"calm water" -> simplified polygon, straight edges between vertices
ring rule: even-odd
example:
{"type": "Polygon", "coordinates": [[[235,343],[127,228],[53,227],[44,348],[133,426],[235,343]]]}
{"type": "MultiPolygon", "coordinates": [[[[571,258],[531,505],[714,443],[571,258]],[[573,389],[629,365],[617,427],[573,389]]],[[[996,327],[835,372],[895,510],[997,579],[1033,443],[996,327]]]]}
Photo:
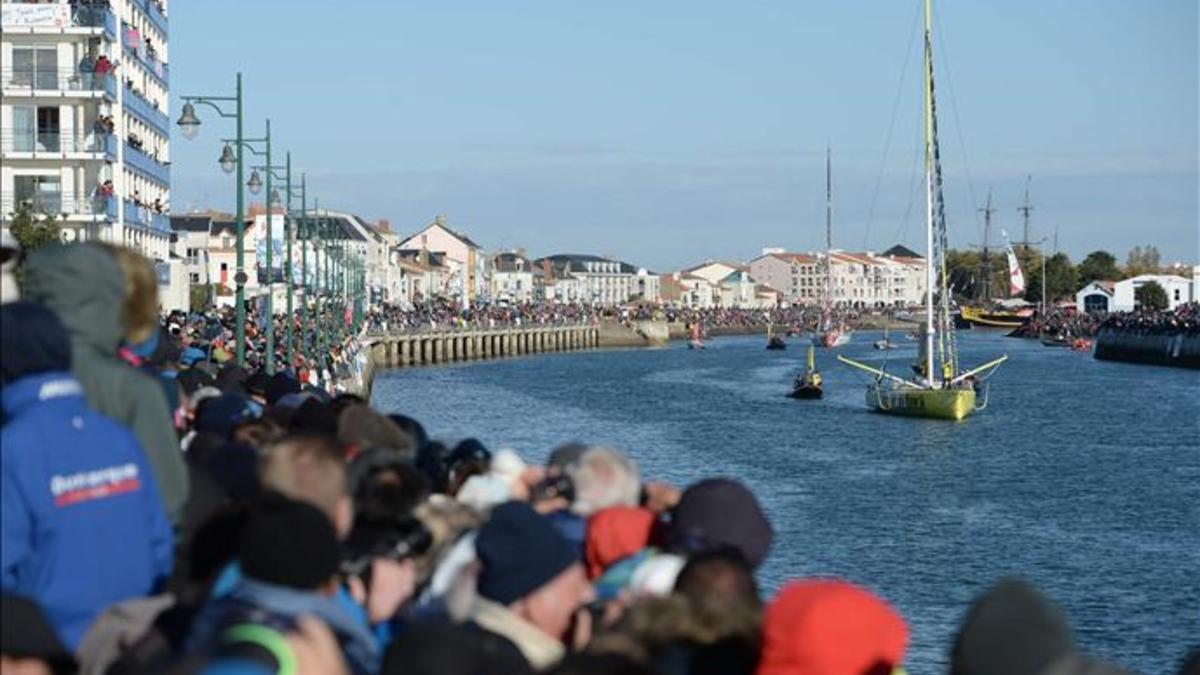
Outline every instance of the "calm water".
{"type": "MultiPolygon", "coordinates": [[[[963,334],[964,363],[973,364],[1005,351],[1012,357],[993,379],[990,408],[960,424],[872,415],[863,404],[865,377],[835,362],[829,352],[817,353],[828,387],[824,402],[793,401],[785,396],[804,351],[795,340],[786,352],[766,352],[763,337],[717,339],[706,352],[670,348],[545,355],[474,364],[388,372],[375,379],[374,404],[416,416],[438,438],[478,437],[491,447],[512,447],[540,461],[555,444],[574,439],[610,443],[633,454],[646,476],[683,484],[717,473],[740,478],[760,496],[778,534],[760,578],[770,592],[788,577],[835,574],[873,588],[900,608],[913,628],[909,672],[943,672],[951,637],[971,597],[998,576],[1020,572],[1066,607],[1081,642],[1090,650],[1146,673],[1171,672],[1188,645],[1200,644],[1200,381],[1197,372],[1098,362],[1084,355],[994,335],[963,334]]],[[[861,333],[844,353],[876,361],[883,356],[869,347],[877,335],[861,333]]],[[[889,355],[895,371],[906,368],[916,349],[908,346],[889,355]]]]}

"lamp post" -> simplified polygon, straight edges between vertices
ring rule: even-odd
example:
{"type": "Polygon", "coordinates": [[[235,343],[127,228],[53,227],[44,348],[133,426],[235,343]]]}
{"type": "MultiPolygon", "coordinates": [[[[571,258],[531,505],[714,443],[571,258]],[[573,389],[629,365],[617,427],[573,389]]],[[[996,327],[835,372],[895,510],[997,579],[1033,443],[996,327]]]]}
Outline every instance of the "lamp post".
{"type": "MultiPolygon", "coordinates": [[[[267,291],[265,311],[266,361],[266,371],[268,375],[274,374],[274,357],[273,305],[272,299],[273,293],[271,215],[271,202],[272,192],[270,171],[266,171],[266,198],[266,230],[265,235],[266,247],[267,291]]],[[[266,135],[261,138],[246,139],[239,133],[238,139],[223,139],[226,144],[235,143],[238,147],[238,158],[242,157],[242,149],[248,150],[256,155],[265,156],[267,166],[271,165],[271,143],[270,120],[266,119],[266,135]],[[266,151],[258,151],[253,145],[262,143],[266,151]]],[[[257,170],[252,170],[251,175],[246,184],[252,194],[257,194],[263,190],[263,182],[257,170]]],[[[239,300],[239,310],[243,301],[239,300]]],[[[245,321],[243,316],[239,323],[245,321]]]]}
{"type": "Polygon", "coordinates": [[[235,119],[236,129],[235,152],[227,143],[218,162],[225,173],[232,173],[236,168],[236,271],[234,279],[236,286],[236,363],[243,367],[245,362],[245,283],[247,278],[244,269],[244,203],[243,180],[244,174],[243,137],[243,98],[242,75],[239,71],[236,77],[235,96],[181,96],[184,103],[178,124],[184,137],[190,140],[197,136],[201,122],[195,111],[195,105],[202,104],[213,108],[220,117],[235,119]],[[220,104],[234,102],[234,112],[230,113],[223,109],[220,104]]]}
{"type": "MultiPolygon", "coordinates": [[[[292,242],[294,226],[292,203],[294,188],[301,196],[301,220],[305,219],[305,197],[306,189],[304,177],[299,186],[292,185],[290,151],[287,151],[285,164],[281,167],[268,165],[253,168],[267,174],[268,180],[284,180],[285,196],[282,201],[284,205],[284,236],[286,248],[285,273],[286,293],[286,362],[290,368],[294,365],[295,349],[294,324],[294,263],[292,242]],[[285,176],[281,179],[275,172],[282,168],[285,176]]],[[[270,202],[280,202],[277,191],[270,196],[270,202]]],[[[268,208],[268,223],[270,219],[270,212],[268,208]]],[[[268,247],[268,261],[271,254],[268,247]]],[[[303,255],[306,264],[306,251],[303,255]]],[[[272,266],[268,262],[268,270],[272,266]]],[[[273,276],[269,277],[273,284],[273,276]]]]}

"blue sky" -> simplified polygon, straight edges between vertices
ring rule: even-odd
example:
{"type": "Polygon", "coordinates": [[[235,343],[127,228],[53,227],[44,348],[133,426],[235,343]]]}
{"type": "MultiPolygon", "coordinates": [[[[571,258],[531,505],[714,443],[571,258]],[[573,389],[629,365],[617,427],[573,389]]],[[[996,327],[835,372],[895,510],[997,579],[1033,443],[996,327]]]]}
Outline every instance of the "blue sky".
{"type": "MultiPolygon", "coordinates": [[[[244,73],[250,134],[271,117],[277,150],[291,149],[294,168],[308,170],[310,193],[328,204],[411,232],[440,213],[488,248],[524,246],[531,254],[596,251],[664,271],[709,258],[750,259],[765,245],[805,249],[823,246],[824,147],[834,148],[835,246],[879,251],[897,242],[923,246],[919,184],[920,82],[919,0],[714,2],[385,0],[295,1],[178,0],[171,5],[172,118],[179,116],[178,95],[231,93],[236,70],[244,73]]],[[[1167,261],[1200,259],[1196,0],[944,0],[935,6],[940,122],[952,246],[982,241],[980,207],[990,187],[997,210],[994,226],[1020,236],[1019,204],[1026,174],[1032,174],[1033,236],[1058,235],[1059,247],[1076,259],[1099,247],[1123,257],[1133,245],[1156,244],[1167,261]]],[[[199,139],[173,138],[173,209],[233,207],[232,181],[216,166],[220,138],[232,135],[232,125],[209,114],[199,139]]]]}

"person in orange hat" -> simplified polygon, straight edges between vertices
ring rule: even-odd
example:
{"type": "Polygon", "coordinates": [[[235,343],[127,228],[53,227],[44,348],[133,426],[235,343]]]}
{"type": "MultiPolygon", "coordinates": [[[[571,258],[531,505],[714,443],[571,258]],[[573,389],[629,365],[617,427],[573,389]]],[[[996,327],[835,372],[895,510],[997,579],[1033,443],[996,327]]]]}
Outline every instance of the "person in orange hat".
{"type": "Polygon", "coordinates": [[[763,645],[757,675],[886,675],[900,672],[910,634],[904,620],[890,605],[869,591],[844,581],[833,579],[811,579],[791,582],[785,586],[767,608],[763,623],[763,645]]]}

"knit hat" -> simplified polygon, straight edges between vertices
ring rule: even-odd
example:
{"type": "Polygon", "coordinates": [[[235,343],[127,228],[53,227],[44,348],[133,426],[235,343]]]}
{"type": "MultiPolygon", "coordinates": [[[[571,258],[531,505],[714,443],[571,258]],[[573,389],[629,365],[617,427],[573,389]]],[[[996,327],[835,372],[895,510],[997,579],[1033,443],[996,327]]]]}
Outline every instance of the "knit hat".
{"type": "Polygon", "coordinates": [[[212,433],[226,439],[231,437],[234,429],[242,422],[252,419],[254,415],[246,400],[239,396],[231,394],[223,394],[216,397],[206,399],[198,403],[196,407],[196,418],[194,427],[197,431],[212,433]]]}
{"type": "Polygon", "coordinates": [[[510,501],[495,507],[489,521],[480,529],[476,542],[476,551],[482,566],[478,579],[478,591],[481,596],[503,605],[508,605],[541,587],[578,561],[577,553],[552,525],[525,503],[510,501]]]}
{"type": "Polygon", "coordinates": [[[701,481],[690,486],[684,491],[674,512],[668,543],[670,549],[684,554],[726,547],[737,548],[754,569],[759,567],[765,558],[773,537],[772,527],[765,517],[755,496],[742,484],[731,479],[715,478],[701,481]]]}
{"type": "Polygon", "coordinates": [[[656,515],[647,509],[623,506],[616,506],[601,510],[588,518],[585,542],[585,560],[589,579],[595,579],[603,574],[608,567],[648,546],[656,515]]]}
{"type": "Polygon", "coordinates": [[[890,672],[902,663],[908,640],[908,629],[902,617],[887,603],[868,591],[844,581],[832,579],[812,579],[788,583],[768,607],[763,618],[763,647],[757,675],[799,675],[811,673],[826,675],[859,675],[870,672],[890,672]]]}
{"type": "Polygon", "coordinates": [[[273,405],[286,395],[300,393],[300,383],[293,377],[285,373],[277,372],[270,379],[265,388],[265,397],[268,403],[273,405]]]}
{"type": "Polygon", "coordinates": [[[77,666],[74,658],[61,642],[41,608],[34,602],[26,598],[6,593],[0,599],[0,653],[8,657],[38,659],[48,664],[55,673],[75,673],[77,666]]]}
{"type": "Polygon", "coordinates": [[[267,389],[271,380],[269,376],[261,369],[253,372],[247,377],[243,385],[247,393],[257,396],[266,397],[267,389]]]}
{"type": "Polygon", "coordinates": [[[334,527],[328,516],[317,508],[307,503],[289,499],[277,493],[265,493],[253,504],[239,537],[238,556],[244,574],[248,577],[263,582],[303,590],[313,590],[333,578],[338,569],[340,554],[339,544],[334,527]]]}
{"type": "Polygon", "coordinates": [[[3,329],[0,333],[0,387],[26,376],[46,372],[69,370],[71,365],[70,341],[65,328],[55,313],[44,305],[27,301],[19,301],[0,305],[0,325],[3,329]]]}
{"type": "Polygon", "coordinates": [[[1071,629],[1062,611],[1028,583],[1020,579],[1011,578],[999,581],[974,601],[964,620],[951,652],[951,674],[956,675],[1032,675],[1043,672],[1051,663],[1075,650],[1071,629]]]}
{"type": "Polygon", "coordinates": [[[202,370],[195,368],[188,368],[179,372],[176,377],[176,381],[186,394],[190,396],[202,387],[209,386],[213,386],[215,382],[214,378],[202,370]]]}

